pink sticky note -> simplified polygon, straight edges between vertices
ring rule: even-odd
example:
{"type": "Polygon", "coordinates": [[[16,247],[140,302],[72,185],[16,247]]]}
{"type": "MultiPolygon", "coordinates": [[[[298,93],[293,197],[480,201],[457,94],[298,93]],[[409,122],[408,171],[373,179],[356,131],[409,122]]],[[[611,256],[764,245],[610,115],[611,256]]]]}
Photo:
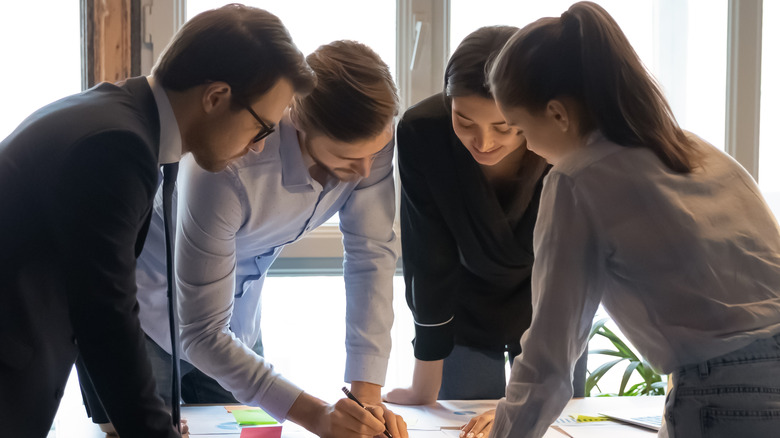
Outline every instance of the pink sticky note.
{"type": "Polygon", "coordinates": [[[281,438],[282,426],[280,425],[276,425],[274,426],[244,427],[241,430],[240,438],[281,438]]]}
{"type": "Polygon", "coordinates": [[[253,406],[239,405],[226,405],[228,406],[224,406],[227,412],[232,413],[233,411],[242,410],[255,410],[259,408],[253,406]]]}

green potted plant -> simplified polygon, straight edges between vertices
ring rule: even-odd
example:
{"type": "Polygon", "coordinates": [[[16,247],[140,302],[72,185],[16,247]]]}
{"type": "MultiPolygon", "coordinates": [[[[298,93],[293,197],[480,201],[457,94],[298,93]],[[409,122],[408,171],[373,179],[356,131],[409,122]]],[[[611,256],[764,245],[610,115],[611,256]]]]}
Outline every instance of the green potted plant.
{"type": "Polygon", "coordinates": [[[585,395],[590,396],[594,387],[601,393],[597,396],[612,396],[665,395],[666,381],[639,354],[634,352],[622,339],[606,326],[610,318],[603,318],[593,323],[590,333],[589,341],[596,336],[605,337],[615,349],[608,348],[589,350],[589,355],[599,354],[616,357],[616,359],[606,362],[590,372],[586,382],[585,395]],[[622,379],[617,393],[611,392],[604,392],[598,385],[603,376],[622,362],[627,363],[623,371],[622,379]],[[641,381],[626,389],[628,383],[634,373],[640,375],[641,381]]]}

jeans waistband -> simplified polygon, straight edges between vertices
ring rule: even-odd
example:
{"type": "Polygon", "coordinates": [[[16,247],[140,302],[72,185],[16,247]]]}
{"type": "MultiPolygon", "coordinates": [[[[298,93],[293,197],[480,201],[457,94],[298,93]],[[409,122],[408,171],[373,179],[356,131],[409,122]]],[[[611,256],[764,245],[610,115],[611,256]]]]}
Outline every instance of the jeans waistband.
{"type": "Polygon", "coordinates": [[[684,374],[697,373],[702,376],[709,374],[709,368],[715,365],[727,363],[736,364],[743,360],[754,360],[765,356],[767,359],[780,358],[780,333],[773,336],[756,340],[742,348],[710,359],[699,363],[684,366],[674,371],[673,374],[684,374]]]}

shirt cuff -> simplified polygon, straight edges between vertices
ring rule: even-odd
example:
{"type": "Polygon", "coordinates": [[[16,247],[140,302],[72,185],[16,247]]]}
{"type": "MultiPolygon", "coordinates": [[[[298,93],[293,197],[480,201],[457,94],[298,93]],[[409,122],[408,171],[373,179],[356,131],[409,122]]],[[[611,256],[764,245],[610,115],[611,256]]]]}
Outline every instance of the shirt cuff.
{"type": "Polygon", "coordinates": [[[381,386],[385,386],[385,381],[389,358],[382,356],[363,354],[349,354],[347,359],[345,371],[345,382],[352,383],[350,382],[359,381],[376,384],[381,386]]]}
{"type": "Polygon", "coordinates": [[[288,380],[281,376],[277,376],[271,384],[258,392],[252,400],[241,402],[253,405],[258,405],[265,411],[275,419],[280,422],[284,421],[291,407],[295,401],[303,391],[298,387],[288,380]]]}
{"type": "Polygon", "coordinates": [[[413,342],[415,358],[425,361],[441,360],[449,356],[454,347],[454,320],[451,320],[444,324],[432,326],[426,326],[415,324],[415,338],[413,342]]]}

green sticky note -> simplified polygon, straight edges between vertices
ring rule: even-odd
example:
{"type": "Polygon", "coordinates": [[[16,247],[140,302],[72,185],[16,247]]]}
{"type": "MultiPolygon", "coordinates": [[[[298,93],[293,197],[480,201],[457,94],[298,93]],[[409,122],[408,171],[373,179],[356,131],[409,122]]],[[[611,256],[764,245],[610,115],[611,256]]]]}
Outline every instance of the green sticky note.
{"type": "Polygon", "coordinates": [[[277,421],[272,418],[268,413],[259,408],[254,409],[240,410],[234,410],[232,414],[240,425],[260,425],[277,424],[277,421]]]}

